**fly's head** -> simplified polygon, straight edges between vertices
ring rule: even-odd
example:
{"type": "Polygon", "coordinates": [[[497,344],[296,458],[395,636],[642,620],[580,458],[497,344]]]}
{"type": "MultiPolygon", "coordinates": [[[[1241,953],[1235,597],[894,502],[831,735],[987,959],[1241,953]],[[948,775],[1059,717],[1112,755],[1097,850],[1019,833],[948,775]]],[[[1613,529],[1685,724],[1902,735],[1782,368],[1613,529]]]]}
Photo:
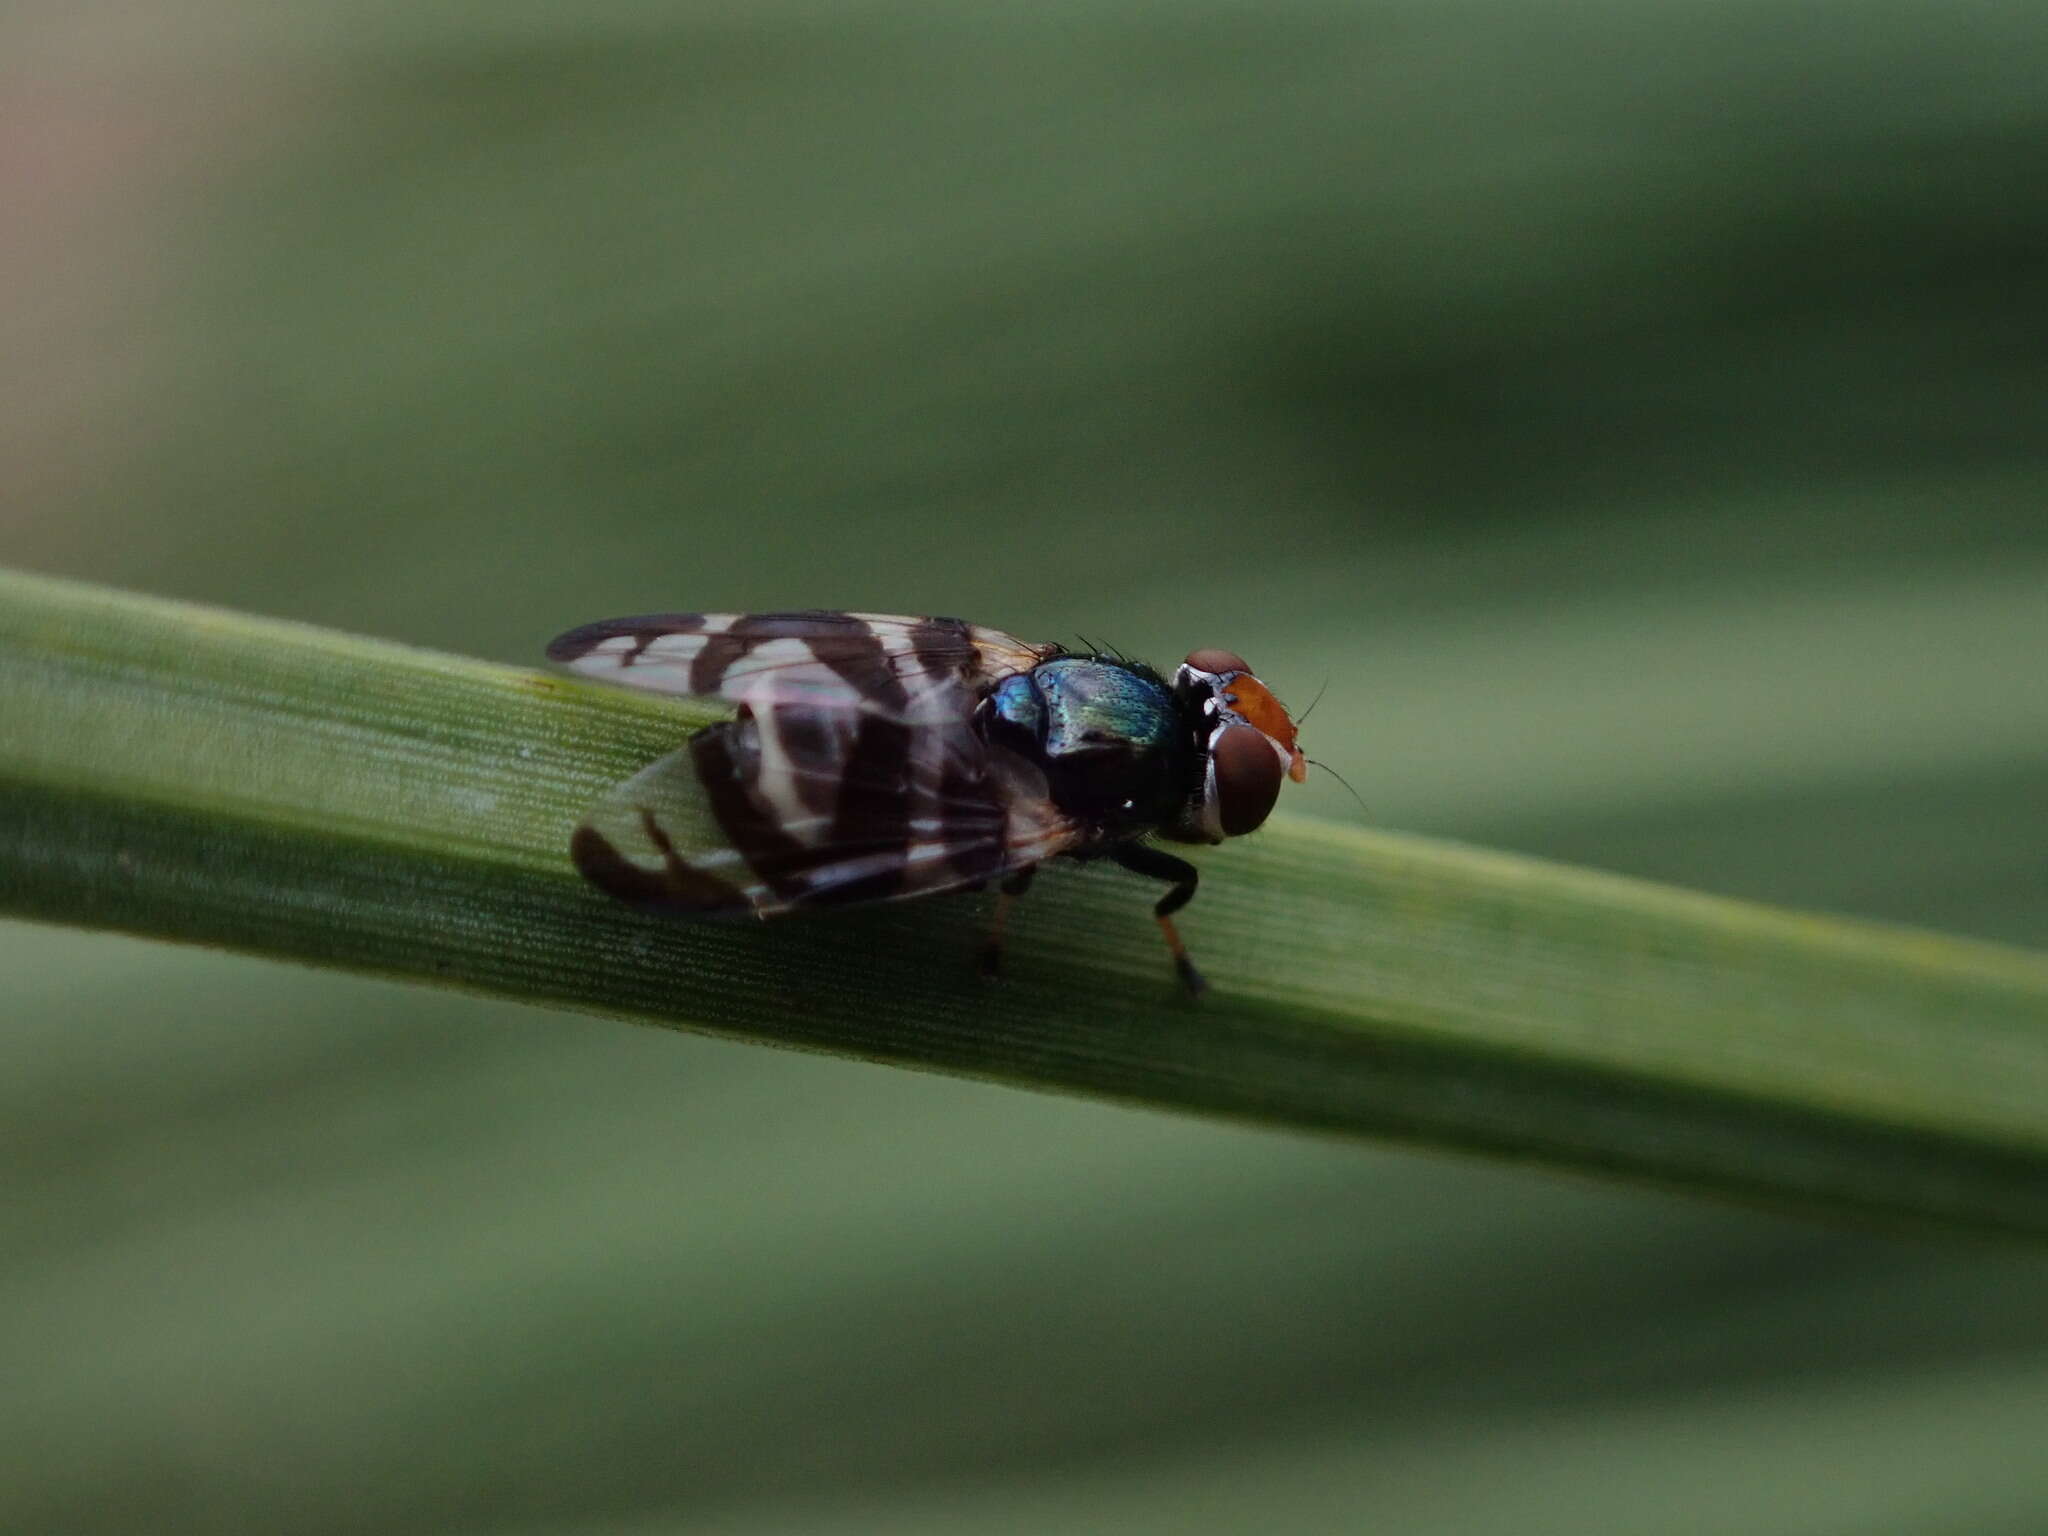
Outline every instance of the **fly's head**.
{"type": "Polygon", "coordinates": [[[1296,742],[1296,726],[1276,697],[1236,654],[1212,648],[1192,651],[1175,674],[1171,688],[1184,717],[1192,721],[1203,769],[1195,791],[1175,821],[1160,831],[1178,841],[1215,843],[1256,830],[1272,811],[1283,779],[1302,782],[1308,765],[1296,742]]]}

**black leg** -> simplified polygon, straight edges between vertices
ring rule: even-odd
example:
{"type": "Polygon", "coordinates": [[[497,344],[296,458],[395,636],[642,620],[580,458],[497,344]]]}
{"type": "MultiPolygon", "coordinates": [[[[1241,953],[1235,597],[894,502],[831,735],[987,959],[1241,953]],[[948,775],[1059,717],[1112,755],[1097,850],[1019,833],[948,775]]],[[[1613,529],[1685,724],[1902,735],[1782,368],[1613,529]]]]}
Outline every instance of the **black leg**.
{"type": "Polygon", "coordinates": [[[1192,995],[1199,996],[1206,984],[1187,953],[1171,917],[1189,902],[1195,893],[1199,877],[1199,871],[1186,861],[1145,844],[1128,843],[1113,849],[1110,856],[1122,867],[1135,873],[1172,883],[1172,888],[1155,904],[1154,913],[1173,957],[1177,973],[1192,995]]]}
{"type": "Polygon", "coordinates": [[[1001,881],[996,909],[981,954],[980,968],[983,975],[993,977],[1000,971],[1004,931],[1010,908],[1028,889],[1037,871],[1037,865],[1029,865],[1001,881]]]}

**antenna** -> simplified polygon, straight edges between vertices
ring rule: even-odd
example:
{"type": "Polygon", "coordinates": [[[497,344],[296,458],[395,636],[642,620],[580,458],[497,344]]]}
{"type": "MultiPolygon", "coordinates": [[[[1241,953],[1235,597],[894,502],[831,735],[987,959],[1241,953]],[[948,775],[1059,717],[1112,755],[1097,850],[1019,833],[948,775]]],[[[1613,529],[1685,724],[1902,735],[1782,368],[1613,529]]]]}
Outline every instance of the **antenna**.
{"type": "Polygon", "coordinates": [[[1340,783],[1359,805],[1362,812],[1369,817],[1373,814],[1358,793],[1342,775],[1328,765],[1308,757],[1304,754],[1304,761],[1328,773],[1340,783]]]}
{"type": "Polygon", "coordinates": [[[1298,726],[1306,721],[1313,710],[1327,691],[1331,679],[1327,676],[1309,705],[1293,723],[1298,726]]]}

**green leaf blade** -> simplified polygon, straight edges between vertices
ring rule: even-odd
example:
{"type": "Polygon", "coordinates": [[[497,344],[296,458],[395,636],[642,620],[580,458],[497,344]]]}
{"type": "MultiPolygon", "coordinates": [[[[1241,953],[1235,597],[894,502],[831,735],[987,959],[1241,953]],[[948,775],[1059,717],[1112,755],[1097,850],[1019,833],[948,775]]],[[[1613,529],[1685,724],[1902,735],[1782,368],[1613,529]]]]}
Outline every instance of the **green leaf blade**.
{"type": "Polygon", "coordinates": [[[508,997],[1018,1083],[1352,1134],[1384,1135],[1644,1178],[1820,1212],[2048,1234],[2048,958],[1999,946],[1748,905],[1486,851],[1281,817],[1256,838],[1202,856],[1206,884],[1183,927],[1214,988],[1198,1007],[1178,996],[1134,881],[1100,870],[1057,871],[1020,910],[1007,977],[984,984],[971,965],[984,903],[946,899],[771,925],[676,925],[627,912],[581,884],[563,851],[584,806],[709,718],[687,707],[536,673],[16,574],[0,576],[0,910],[472,988],[508,997]]]}

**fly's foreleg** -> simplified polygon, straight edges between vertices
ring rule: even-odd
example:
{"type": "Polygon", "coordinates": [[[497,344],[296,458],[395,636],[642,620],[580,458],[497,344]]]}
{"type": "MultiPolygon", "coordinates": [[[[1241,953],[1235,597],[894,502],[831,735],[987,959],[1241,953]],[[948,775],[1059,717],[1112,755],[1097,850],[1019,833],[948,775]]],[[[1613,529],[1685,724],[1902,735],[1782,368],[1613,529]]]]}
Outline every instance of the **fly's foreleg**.
{"type": "Polygon", "coordinates": [[[1199,996],[1207,984],[1189,956],[1173,921],[1173,915],[1188,903],[1196,893],[1199,871],[1186,861],[1145,844],[1133,843],[1117,847],[1109,855],[1122,867],[1135,873],[1171,883],[1171,889],[1155,904],[1154,913],[1173,959],[1177,973],[1191,995],[1199,996]]]}

